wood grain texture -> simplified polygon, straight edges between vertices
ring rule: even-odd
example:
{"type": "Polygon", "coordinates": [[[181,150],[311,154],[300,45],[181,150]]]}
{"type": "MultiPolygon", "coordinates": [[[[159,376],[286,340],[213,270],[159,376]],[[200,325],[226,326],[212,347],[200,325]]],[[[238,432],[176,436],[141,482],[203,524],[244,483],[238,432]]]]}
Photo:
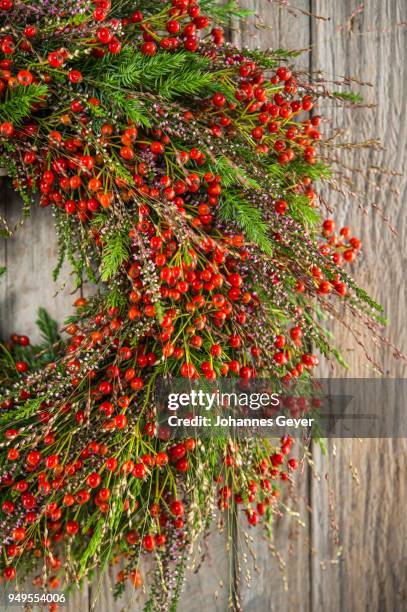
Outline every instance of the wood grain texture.
{"type": "MultiPolygon", "coordinates": [[[[301,524],[293,516],[285,516],[275,520],[273,549],[266,537],[262,537],[258,529],[248,531],[246,517],[241,520],[240,528],[247,539],[251,540],[248,553],[242,546],[242,553],[248,557],[246,562],[243,556],[239,573],[240,579],[238,586],[242,608],[252,612],[291,610],[306,612],[310,611],[310,538],[309,514],[307,510],[310,479],[308,468],[304,466],[303,474],[299,474],[296,498],[287,502],[301,517],[301,524]]],[[[309,0],[298,0],[295,6],[299,9],[290,13],[273,1],[263,0],[245,0],[244,7],[253,10],[253,17],[248,19],[237,29],[232,29],[232,41],[238,45],[263,49],[274,48],[305,49],[304,53],[298,59],[297,65],[309,70],[310,64],[311,26],[308,14],[311,8],[309,0]]]]}
{"type": "MultiPolygon", "coordinates": [[[[407,561],[405,510],[407,499],[407,440],[340,440],[329,442],[329,459],[322,456],[318,446],[312,449],[312,460],[315,471],[304,467],[292,506],[300,510],[303,524],[288,516],[276,521],[274,549],[260,537],[260,531],[241,531],[240,538],[249,542],[246,556],[232,561],[227,553],[225,535],[214,532],[202,547],[206,554],[205,565],[198,574],[190,569],[179,609],[189,612],[199,612],[206,608],[219,612],[227,612],[230,600],[230,583],[240,592],[243,610],[253,612],[273,611],[380,612],[398,612],[407,608],[405,572],[407,561]],[[229,579],[234,572],[238,580],[229,579]]],[[[352,166],[357,158],[361,171],[355,186],[363,196],[341,197],[330,192],[325,195],[339,222],[347,222],[364,242],[364,255],[354,270],[354,275],[384,306],[391,322],[387,335],[407,352],[406,307],[406,239],[407,223],[404,207],[407,195],[407,177],[380,175],[372,166],[384,166],[403,173],[406,159],[407,42],[406,38],[407,6],[403,0],[347,0],[292,0],[295,8],[281,7],[284,3],[276,0],[244,0],[241,4],[254,10],[254,16],[239,28],[234,23],[230,35],[234,42],[252,47],[311,48],[298,59],[303,68],[323,71],[334,80],[346,76],[370,82],[362,91],[367,101],[377,104],[376,108],[345,111],[331,104],[326,110],[333,127],[347,127],[340,140],[354,141],[378,135],[385,148],[377,153],[342,151],[345,165],[352,166]],[[400,234],[395,239],[380,216],[388,217],[400,234]],[[310,18],[309,12],[324,18],[310,18]]],[[[38,209],[10,242],[0,241],[0,266],[7,265],[6,275],[0,281],[0,330],[3,337],[14,331],[35,335],[35,310],[44,304],[61,323],[69,311],[72,300],[68,271],[64,270],[62,281],[68,280],[67,286],[54,297],[61,284],[52,285],[50,280],[56,254],[56,242],[49,212],[38,209]]],[[[142,610],[143,595],[129,588],[121,600],[114,602],[112,594],[116,566],[84,590],[71,596],[65,609],[69,612],[87,611],[112,612],[142,610]]],[[[362,350],[339,323],[332,321],[330,327],[339,335],[341,348],[348,362],[353,378],[378,375],[368,367],[362,350]]],[[[385,373],[390,377],[406,376],[405,364],[392,358],[392,350],[377,346],[366,336],[363,341],[385,373]]],[[[0,212],[12,227],[19,220],[21,204],[4,179],[0,179],[0,212]]],[[[343,376],[342,370],[324,368],[324,375],[343,376]]]]}
{"type": "Polygon", "coordinates": [[[1,186],[0,215],[6,219],[10,230],[15,230],[12,238],[6,240],[1,238],[1,265],[6,267],[6,271],[0,280],[0,338],[15,332],[27,334],[36,342],[39,336],[35,323],[38,308],[45,305],[50,315],[61,323],[69,312],[74,299],[71,294],[73,285],[70,281],[69,268],[65,265],[57,282],[52,282],[52,271],[56,264],[57,252],[57,244],[50,210],[33,207],[31,216],[24,220],[24,226],[16,227],[22,222],[22,203],[13,191],[10,183],[5,178],[0,178],[1,186]]]}
{"type": "MultiPolygon", "coordinates": [[[[407,532],[403,509],[406,504],[407,440],[330,440],[330,457],[336,445],[336,457],[327,460],[314,448],[314,459],[323,477],[321,484],[311,484],[312,526],[312,609],[363,611],[367,610],[400,611],[406,609],[407,599],[405,575],[407,564],[407,532]],[[337,556],[336,536],[342,552],[337,556]]],[[[372,165],[390,168],[403,174],[406,160],[407,38],[407,4],[402,1],[365,2],[363,8],[357,0],[330,2],[316,0],[312,7],[316,13],[329,12],[330,22],[312,21],[312,65],[314,70],[321,69],[334,79],[345,76],[370,82],[372,87],[353,87],[364,95],[366,101],[375,103],[375,108],[348,111],[332,108],[329,112],[334,127],[347,125],[347,132],[340,137],[344,142],[368,139],[373,135],[382,141],[384,149],[375,153],[347,152],[343,160],[348,167],[358,160],[360,168],[365,169],[372,165]]],[[[407,192],[406,176],[382,176],[373,169],[357,178],[356,185],[364,197],[330,197],[330,202],[340,213],[340,219],[353,227],[364,243],[364,255],[353,274],[384,307],[390,322],[387,336],[405,351],[407,347],[405,317],[407,300],[406,281],[406,238],[407,224],[404,208],[407,192]],[[381,213],[399,230],[396,239],[380,218],[381,213]],[[375,211],[375,204],[382,209],[382,213],[375,211]],[[367,208],[363,215],[360,206],[367,208]]],[[[337,322],[332,328],[341,338],[341,347],[350,366],[348,376],[369,377],[377,375],[366,363],[363,351],[337,322]]],[[[388,377],[406,377],[405,363],[392,358],[392,350],[377,346],[365,335],[364,344],[388,377]]],[[[325,369],[326,375],[343,376],[342,372],[336,367],[332,373],[325,369]]]]}

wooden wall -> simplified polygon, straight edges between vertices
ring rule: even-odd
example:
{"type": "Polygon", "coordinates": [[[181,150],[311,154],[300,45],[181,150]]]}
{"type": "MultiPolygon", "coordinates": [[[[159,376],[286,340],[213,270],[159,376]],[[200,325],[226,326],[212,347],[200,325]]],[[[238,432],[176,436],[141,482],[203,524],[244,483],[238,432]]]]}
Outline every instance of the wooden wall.
{"type": "MultiPolygon", "coordinates": [[[[407,503],[407,440],[330,440],[328,459],[315,446],[312,450],[310,467],[304,465],[293,506],[301,512],[301,521],[296,516],[276,521],[273,547],[257,533],[242,528],[240,538],[249,542],[249,551],[238,558],[226,551],[227,535],[215,531],[201,549],[205,551],[205,565],[200,573],[189,572],[180,609],[191,612],[207,609],[223,612],[231,606],[233,589],[239,591],[245,612],[290,611],[397,612],[407,608],[406,572],[407,560],[405,508],[407,503]]],[[[321,69],[329,79],[354,78],[353,87],[357,92],[359,79],[370,84],[361,91],[373,107],[347,111],[331,105],[326,111],[334,126],[344,130],[339,139],[347,143],[379,136],[384,146],[374,154],[346,148],[341,151],[345,165],[358,164],[357,186],[363,197],[325,194],[337,220],[350,224],[364,241],[364,255],[353,274],[385,307],[390,320],[387,336],[401,348],[407,349],[406,308],[406,215],[407,181],[401,174],[406,161],[407,37],[407,4],[400,0],[307,0],[293,0],[293,7],[285,0],[244,0],[243,5],[254,10],[255,15],[239,28],[235,24],[230,33],[235,42],[252,47],[281,47],[306,49],[299,62],[316,73],[321,69]],[[394,174],[378,174],[376,166],[390,168],[394,174]],[[399,234],[395,237],[383,218],[389,219],[399,234]]],[[[53,316],[63,321],[72,301],[68,269],[64,271],[65,286],[53,285],[50,278],[57,250],[49,210],[36,210],[12,240],[0,242],[0,265],[8,268],[0,283],[1,336],[15,331],[34,335],[36,307],[45,304],[53,316]]],[[[113,603],[111,592],[112,576],[102,576],[84,592],[71,597],[67,610],[89,611],[92,607],[101,612],[142,609],[142,596],[129,590],[119,602],[113,603]]],[[[332,322],[354,378],[373,376],[361,349],[340,324],[332,322]]],[[[0,191],[1,212],[11,228],[19,222],[22,207],[4,178],[0,191]]],[[[406,376],[405,364],[393,358],[392,351],[365,341],[385,373],[391,377],[406,376]]],[[[342,376],[344,372],[323,368],[324,375],[342,376]]]]}

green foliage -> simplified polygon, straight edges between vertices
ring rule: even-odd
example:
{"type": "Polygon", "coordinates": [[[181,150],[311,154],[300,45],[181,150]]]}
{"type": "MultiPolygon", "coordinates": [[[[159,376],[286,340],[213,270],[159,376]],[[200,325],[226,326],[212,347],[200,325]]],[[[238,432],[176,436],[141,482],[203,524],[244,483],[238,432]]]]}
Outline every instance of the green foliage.
{"type": "Polygon", "coordinates": [[[19,125],[25,117],[30,115],[33,105],[41,101],[46,95],[48,90],[46,85],[32,84],[28,86],[19,85],[14,88],[8,88],[5,100],[0,105],[0,121],[3,122],[9,121],[14,125],[19,125]]]}
{"type": "Polygon", "coordinates": [[[126,296],[122,289],[117,287],[113,287],[106,295],[106,304],[108,308],[113,308],[117,307],[121,308],[125,306],[127,302],[126,296]]]}
{"type": "Polygon", "coordinates": [[[92,217],[91,222],[92,226],[93,226],[100,230],[107,222],[108,220],[108,215],[102,210],[97,213],[92,217]]]}
{"type": "Polygon", "coordinates": [[[150,128],[152,124],[146,111],[146,107],[141,104],[136,98],[115,92],[113,99],[115,106],[132,122],[143,127],[150,128]]]}
{"type": "Polygon", "coordinates": [[[55,360],[57,356],[57,350],[56,345],[62,341],[58,331],[58,325],[49,315],[44,308],[39,308],[36,323],[41,332],[42,340],[41,344],[24,346],[14,345],[10,350],[4,345],[0,343],[0,380],[3,384],[4,379],[12,380],[16,376],[15,361],[26,361],[29,365],[31,369],[37,369],[55,360]]]}
{"type": "MultiPolygon", "coordinates": [[[[18,408],[18,413],[13,416],[14,421],[17,422],[22,421],[28,418],[37,412],[45,398],[44,396],[40,396],[32,399],[27,400],[23,406],[18,408]]],[[[0,416],[0,424],[9,422],[9,416],[7,412],[0,416]]]]}
{"type": "Polygon", "coordinates": [[[347,363],[339,349],[337,347],[333,346],[332,348],[331,346],[331,351],[337,361],[340,365],[346,369],[350,368],[349,367],[348,363],[347,363]]]}
{"type": "Polygon", "coordinates": [[[213,88],[213,77],[209,69],[209,61],[204,58],[197,58],[195,54],[185,51],[174,54],[165,52],[149,57],[129,47],[125,49],[118,56],[108,56],[98,63],[96,73],[94,64],[90,64],[92,71],[91,78],[102,79],[97,85],[103,90],[108,91],[109,101],[125,109],[128,116],[142,123],[145,118],[141,102],[132,97],[128,97],[122,92],[122,88],[131,89],[135,88],[158,93],[162,98],[171,99],[178,96],[193,95],[205,90],[213,88]],[[116,89],[117,93],[111,94],[112,90],[116,89]]]}
{"type": "Polygon", "coordinates": [[[55,320],[53,320],[44,308],[40,307],[38,311],[38,317],[36,323],[41,333],[43,339],[46,344],[53,344],[61,340],[58,330],[58,326],[55,320]]]}
{"type": "Polygon", "coordinates": [[[187,95],[192,96],[200,92],[205,90],[209,93],[220,88],[213,87],[211,73],[207,72],[203,72],[199,69],[185,66],[178,72],[173,74],[166,79],[163,79],[160,87],[158,91],[163,98],[170,99],[179,96],[183,96],[187,95]]]}
{"type": "Polygon", "coordinates": [[[224,155],[220,155],[215,159],[208,159],[207,168],[213,174],[222,176],[222,183],[225,187],[229,187],[239,184],[243,186],[255,189],[261,189],[260,185],[253,177],[249,176],[247,172],[242,167],[237,165],[224,155]]]}
{"type": "Polygon", "coordinates": [[[317,181],[323,179],[329,179],[331,175],[331,169],[323,163],[319,161],[312,165],[308,164],[305,160],[298,158],[289,164],[290,173],[288,173],[286,168],[280,164],[276,163],[267,164],[267,172],[270,178],[274,181],[279,181],[282,186],[289,186],[288,181],[292,184],[299,181],[302,177],[307,176],[313,181],[317,181]]]}
{"type": "Polygon", "coordinates": [[[333,97],[337,98],[341,100],[348,101],[355,104],[359,103],[363,103],[363,97],[360,93],[350,92],[346,91],[348,92],[332,92],[333,97]]]}
{"type": "Polygon", "coordinates": [[[220,218],[224,221],[235,222],[244,233],[249,240],[253,242],[266,254],[272,255],[272,244],[269,237],[269,229],[267,224],[262,218],[261,211],[242,199],[236,194],[229,193],[223,197],[220,205],[219,212],[220,218]]]}
{"type": "Polygon", "coordinates": [[[74,313],[68,316],[64,321],[64,325],[68,325],[72,323],[77,323],[80,321],[82,321],[88,317],[94,312],[102,308],[105,306],[104,297],[98,293],[87,300],[85,304],[77,308],[74,313]]]}
{"type": "Polygon", "coordinates": [[[131,185],[134,183],[133,178],[131,174],[123,165],[120,160],[117,156],[112,156],[109,162],[109,170],[113,169],[116,176],[124,181],[129,185],[131,185]]]}
{"type": "Polygon", "coordinates": [[[240,19],[248,17],[252,15],[254,11],[247,9],[243,9],[239,6],[239,2],[235,0],[230,0],[222,5],[218,0],[201,0],[200,5],[203,12],[212,17],[219,23],[229,25],[232,17],[240,18],[240,19]]]}
{"type": "Polygon", "coordinates": [[[385,325],[389,322],[386,317],[382,316],[382,313],[384,313],[384,308],[370,297],[368,293],[362,288],[357,286],[356,284],[350,277],[346,276],[346,281],[352,288],[359,299],[370,307],[374,311],[376,311],[376,313],[369,312],[370,315],[374,317],[376,321],[380,322],[381,324],[385,325]]]}
{"type": "Polygon", "coordinates": [[[14,369],[14,364],[15,362],[13,357],[10,352],[6,347],[4,344],[0,344],[0,349],[1,353],[0,358],[0,362],[2,366],[2,370],[4,369],[10,368],[10,367],[14,369]]]}
{"type": "Polygon", "coordinates": [[[147,83],[159,83],[155,80],[163,78],[181,69],[185,62],[187,55],[186,53],[177,54],[163,53],[150,57],[143,54],[131,48],[126,48],[118,56],[106,56],[98,65],[98,73],[104,76],[107,83],[124,87],[129,88],[140,85],[147,86],[147,83]]]}
{"type": "Polygon", "coordinates": [[[52,276],[54,281],[57,281],[58,278],[63,265],[65,260],[66,250],[66,246],[64,241],[62,240],[58,240],[58,255],[57,262],[52,272],[52,276]]]}
{"type": "Polygon", "coordinates": [[[128,259],[130,252],[130,240],[127,229],[120,228],[109,235],[105,237],[105,243],[102,251],[101,280],[106,282],[114,276],[119,270],[121,265],[128,259]]]}
{"type": "Polygon", "coordinates": [[[7,269],[3,266],[1,267],[0,268],[0,277],[5,274],[6,270],[7,269]]]}
{"type": "Polygon", "coordinates": [[[290,211],[290,216],[303,224],[306,229],[314,229],[320,222],[320,215],[318,210],[310,206],[309,199],[303,195],[294,195],[294,194],[289,197],[290,211]]]}
{"type": "Polygon", "coordinates": [[[160,325],[162,323],[164,316],[164,309],[162,304],[159,300],[154,304],[156,315],[157,315],[157,319],[160,325]]]}
{"type": "Polygon", "coordinates": [[[88,560],[94,556],[100,546],[102,539],[102,535],[105,521],[102,517],[97,523],[92,536],[86,548],[83,552],[81,557],[80,564],[79,576],[82,577],[85,573],[88,561],[88,560]]]}
{"type": "MultiPolygon", "coordinates": [[[[105,107],[92,107],[92,113],[106,120],[110,119],[113,112],[141,126],[148,128],[152,125],[149,115],[149,108],[139,100],[132,94],[129,94],[116,88],[113,89],[107,85],[104,89],[102,85],[100,96],[101,101],[105,107]],[[93,109],[97,108],[96,113],[93,109]]],[[[100,128],[104,122],[100,121],[100,128]]],[[[94,130],[96,126],[94,122],[94,130]]]]}
{"type": "Polygon", "coordinates": [[[244,56],[253,60],[260,66],[265,69],[274,69],[280,65],[281,61],[298,56],[301,52],[296,50],[292,50],[280,49],[265,51],[255,50],[249,50],[245,49],[241,51],[244,56]]]}
{"type": "Polygon", "coordinates": [[[83,227],[79,233],[77,230],[77,226],[73,218],[67,215],[58,208],[56,216],[56,228],[58,239],[58,258],[56,266],[53,271],[53,278],[56,282],[66,258],[69,261],[76,276],[76,288],[80,287],[82,283],[84,274],[92,282],[97,282],[97,280],[91,266],[87,250],[89,246],[89,237],[85,238],[83,227]]]}

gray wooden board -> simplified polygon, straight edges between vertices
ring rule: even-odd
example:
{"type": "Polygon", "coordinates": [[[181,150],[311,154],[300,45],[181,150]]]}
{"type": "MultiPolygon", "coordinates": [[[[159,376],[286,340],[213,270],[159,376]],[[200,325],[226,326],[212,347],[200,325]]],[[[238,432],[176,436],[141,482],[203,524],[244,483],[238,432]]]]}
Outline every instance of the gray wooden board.
{"type": "MultiPolygon", "coordinates": [[[[336,447],[336,458],[325,460],[315,448],[314,459],[323,477],[323,486],[313,482],[311,489],[313,554],[311,571],[312,605],[314,610],[367,610],[400,611],[406,609],[407,528],[403,509],[406,504],[407,440],[330,440],[329,449],[331,457],[336,447]],[[337,548],[332,542],[336,535],[335,522],[339,527],[341,556],[335,559],[337,548]],[[334,515],[331,508],[328,487],[332,488],[334,515]]],[[[343,140],[353,141],[379,137],[384,149],[375,153],[346,152],[345,163],[350,166],[357,159],[359,168],[364,169],[373,164],[404,173],[406,160],[407,38],[407,4],[401,0],[389,0],[360,3],[356,1],[329,2],[317,0],[312,5],[316,14],[330,14],[330,22],[312,20],[313,70],[321,69],[332,76],[351,76],[373,84],[359,89],[366,100],[375,104],[371,111],[362,109],[350,112],[335,109],[330,112],[334,126],[348,126],[343,140]]],[[[360,176],[356,183],[362,193],[366,214],[362,214],[355,198],[329,198],[336,210],[341,210],[340,219],[353,227],[364,243],[362,258],[353,275],[384,307],[390,322],[387,333],[390,340],[406,351],[407,345],[405,318],[407,297],[406,286],[406,216],[404,211],[407,192],[406,176],[385,177],[372,170],[360,176]],[[398,231],[396,239],[380,218],[380,213],[388,218],[398,231]],[[374,205],[380,206],[383,213],[375,212],[374,205]]],[[[362,350],[339,323],[334,323],[331,330],[341,335],[341,347],[350,366],[348,377],[367,377],[375,375],[368,366],[362,350]]],[[[388,377],[406,377],[406,364],[393,358],[391,350],[374,345],[367,336],[363,341],[388,377]]],[[[343,376],[339,367],[332,372],[326,368],[325,375],[343,376]]]]}

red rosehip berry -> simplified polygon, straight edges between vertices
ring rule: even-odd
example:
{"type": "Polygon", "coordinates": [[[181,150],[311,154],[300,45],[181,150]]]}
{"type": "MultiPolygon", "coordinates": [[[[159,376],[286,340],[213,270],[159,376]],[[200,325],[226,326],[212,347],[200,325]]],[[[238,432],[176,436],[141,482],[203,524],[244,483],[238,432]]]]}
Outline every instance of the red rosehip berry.
{"type": "Polygon", "coordinates": [[[212,99],[213,105],[219,108],[223,107],[226,103],[226,99],[225,95],[220,92],[216,92],[213,96],[212,99]]]}
{"type": "Polygon", "coordinates": [[[141,51],[144,55],[151,56],[155,55],[157,52],[157,46],[154,42],[150,41],[143,43],[141,47],[141,51]]]}
{"type": "Polygon", "coordinates": [[[80,83],[83,79],[82,73],[78,70],[70,70],[68,74],[68,78],[70,82],[76,84],[76,83],[80,83]]]}
{"type": "Polygon", "coordinates": [[[299,465],[297,460],[293,458],[292,458],[288,460],[288,467],[289,465],[290,469],[295,470],[298,468],[298,464],[299,465]]]}
{"type": "Polygon", "coordinates": [[[99,473],[95,472],[93,472],[87,477],[86,481],[87,485],[91,487],[92,488],[96,488],[100,485],[101,481],[101,477],[99,473]]]}
{"type": "Polygon", "coordinates": [[[154,550],[156,544],[155,540],[154,535],[150,534],[147,534],[143,539],[142,543],[145,550],[150,551],[154,550]]]}
{"type": "Polygon", "coordinates": [[[27,371],[29,366],[28,367],[28,363],[23,361],[17,361],[15,364],[15,366],[17,370],[19,373],[23,373],[27,371]]]}
{"type": "Polygon", "coordinates": [[[30,451],[27,455],[27,461],[28,465],[35,467],[40,461],[41,460],[41,456],[40,452],[36,451],[30,451]]]}
{"type": "Polygon", "coordinates": [[[174,516],[180,516],[184,514],[185,510],[184,506],[182,502],[177,500],[175,500],[170,504],[170,508],[171,512],[174,516]]]}
{"type": "Polygon", "coordinates": [[[100,27],[96,32],[96,36],[99,42],[106,45],[107,44],[112,40],[113,36],[113,35],[110,29],[106,27],[100,27]]]}
{"type": "Polygon", "coordinates": [[[17,79],[19,84],[23,86],[29,86],[33,81],[33,77],[31,73],[27,70],[20,70],[17,74],[17,79]]]}
{"type": "Polygon", "coordinates": [[[181,27],[179,22],[175,20],[169,20],[166,24],[166,29],[169,34],[176,34],[180,31],[181,27]]]}
{"type": "Polygon", "coordinates": [[[78,533],[79,529],[79,525],[77,521],[74,521],[70,520],[66,522],[65,528],[67,535],[72,536],[76,535],[78,533]]]}
{"type": "Polygon", "coordinates": [[[147,472],[145,465],[143,463],[139,463],[135,465],[133,470],[132,473],[136,478],[142,479],[146,476],[147,472]]]}
{"type": "Polygon", "coordinates": [[[277,213],[280,214],[285,214],[286,210],[287,210],[288,204],[285,200],[281,199],[279,199],[275,204],[274,208],[277,213]]]}
{"type": "Polygon", "coordinates": [[[9,566],[5,568],[3,572],[3,575],[6,580],[11,581],[15,579],[16,577],[16,569],[14,568],[15,567],[9,566]]]}

